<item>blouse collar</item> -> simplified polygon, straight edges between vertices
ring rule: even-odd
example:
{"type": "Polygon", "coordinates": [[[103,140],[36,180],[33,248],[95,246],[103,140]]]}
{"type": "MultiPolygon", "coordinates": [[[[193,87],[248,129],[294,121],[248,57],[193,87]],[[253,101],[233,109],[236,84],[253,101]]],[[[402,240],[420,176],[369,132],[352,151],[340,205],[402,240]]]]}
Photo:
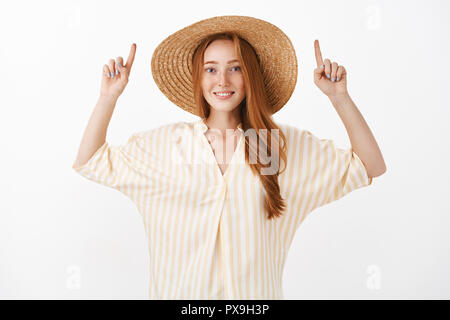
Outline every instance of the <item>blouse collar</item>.
{"type": "MultiPolygon", "coordinates": [[[[204,118],[202,118],[198,120],[193,124],[195,125],[195,129],[202,134],[203,134],[208,130],[208,126],[206,124],[206,119],[204,118]]],[[[242,122],[240,122],[237,127],[238,130],[243,133],[242,124],[242,122]]]]}

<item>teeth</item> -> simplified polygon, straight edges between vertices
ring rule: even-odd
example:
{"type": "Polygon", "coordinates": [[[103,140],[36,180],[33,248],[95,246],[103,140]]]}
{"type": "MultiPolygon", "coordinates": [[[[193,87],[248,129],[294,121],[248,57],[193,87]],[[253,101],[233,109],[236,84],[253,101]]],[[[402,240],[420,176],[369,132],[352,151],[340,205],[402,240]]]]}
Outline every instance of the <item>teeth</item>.
{"type": "Polygon", "coordinates": [[[224,94],[220,93],[216,93],[216,95],[223,96],[228,96],[232,94],[233,93],[228,93],[224,94]]]}

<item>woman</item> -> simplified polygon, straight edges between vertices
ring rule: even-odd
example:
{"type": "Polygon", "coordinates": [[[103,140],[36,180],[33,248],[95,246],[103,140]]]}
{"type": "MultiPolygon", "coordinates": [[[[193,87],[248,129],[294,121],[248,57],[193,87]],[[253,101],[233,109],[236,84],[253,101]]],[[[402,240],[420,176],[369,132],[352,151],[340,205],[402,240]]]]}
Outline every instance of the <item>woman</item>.
{"type": "Polygon", "coordinates": [[[109,146],[105,139],[107,127],[117,100],[127,84],[136,50],[133,43],[126,65],[120,57],[104,66],[100,97],[84,135],[74,169],[86,178],[121,191],[136,203],[147,232],[150,257],[150,299],[282,299],[281,276],[288,250],[297,229],[306,216],[315,209],[340,198],[354,190],[371,184],[372,178],[385,172],[384,161],[370,130],[348,94],[345,68],[322,58],[318,42],[314,42],[317,66],[314,72],[314,82],[330,99],[344,123],[353,146],[348,150],[337,149],[332,140],[319,139],[306,130],[275,123],[271,118],[289,99],[295,87],[297,76],[297,60],[290,40],[279,28],[265,21],[249,17],[225,16],[203,20],[174,33],[159,45],[152,56],[152,74],[159,88],[174,104],[200,117],[199,121],[170,123],[151,130],[133,134],[124,146],[109,146]]]}

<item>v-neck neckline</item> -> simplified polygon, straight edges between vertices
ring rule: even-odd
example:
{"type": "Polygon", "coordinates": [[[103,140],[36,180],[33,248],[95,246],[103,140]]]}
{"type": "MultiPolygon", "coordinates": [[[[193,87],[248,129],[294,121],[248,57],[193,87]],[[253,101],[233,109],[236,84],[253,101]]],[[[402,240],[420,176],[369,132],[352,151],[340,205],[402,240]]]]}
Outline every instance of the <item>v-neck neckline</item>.
{"type": "Polygon", "coordinates": [[[230,170],[231,165],[235,162],[236,154],[240,152],[242,142],[244,138],[243,132],[241,123],[238,127],[238,130],[241,131],[238,142],[229,162],[228,163],[223,175],[218,162],[214,153],[213,149],[204,133],[208,130],[208,128],[203,119],[198,120],[201,129],[199,133],[201,135],[201,139],[206,146],[209,150],[209,153],[213,160],[215,164],[215,169],[224,181],[228,177],[228,173],[230,170]]]}

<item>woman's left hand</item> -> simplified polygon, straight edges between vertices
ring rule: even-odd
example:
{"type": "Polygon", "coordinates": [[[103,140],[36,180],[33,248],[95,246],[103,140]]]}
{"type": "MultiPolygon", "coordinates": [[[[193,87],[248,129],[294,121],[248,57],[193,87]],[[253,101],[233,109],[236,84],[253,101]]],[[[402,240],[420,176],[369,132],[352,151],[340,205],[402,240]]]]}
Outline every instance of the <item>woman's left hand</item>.
{"type": "Polygon", "coordinates": [[[314,44],[317,67],[314,71],[314,82],[321,91],[330,98],[335,96],[344,94],[348,94],[347,87],[347,74],[346,70],[343,65],[339,65],[335,62],[332,62],[328,59],[322,60],[322,55],[320,49],[318,40],[315,40],[314,44]]]}

